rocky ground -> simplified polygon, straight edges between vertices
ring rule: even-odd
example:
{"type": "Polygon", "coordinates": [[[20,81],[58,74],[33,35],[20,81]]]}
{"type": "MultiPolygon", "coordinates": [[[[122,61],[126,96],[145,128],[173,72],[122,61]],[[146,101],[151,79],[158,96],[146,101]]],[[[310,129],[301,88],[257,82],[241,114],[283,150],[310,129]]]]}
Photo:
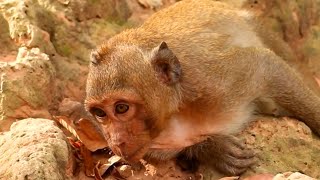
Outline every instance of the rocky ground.
{"type": "MultiPolygon", "coordinates": [[[[86,175],[75,174],[78,160],[74,156],[74,149],[70,145],[63,132],[51,121],[55,116],[60,115],[59,106],[64,99],[68,98],[74,101],[83,102],[85,94],[85,83],[89,60],[88,54],[95,46],[124,29],[137,26],[154,12],[175,2],[174,0],[132,0],[122,1],[112,0],[108,1],[98,0],[2,0],[0,4],[0,133],[0,179],[85,179],[86,175]],[[25,119],[31,117],[37,119],[25,119]]],[[[258,174],[268,173],[273,175],[290,171],[300,172],[315,178],[320,179],[320,140],[302,123],[292,119],[282,118],[261,118],[256,122],[252,123],[241,135],[248,146],[254,148],[257,153],[258,163],[242,176],[242,178],[258,174]]],[[[235,6],[245,8],[255,13],[263,23],[285,40],[293,50],[296,60],[288,63],[295,67],[303,76],[305,81],[319,95],[320,71],[320,27],[319,22],[320,0],[293,1],[285,0],[223,0],[235,6]]],[[[193,174],[183,172],[172,162],[155,165],[158,173],[151,177],[144,175],[144,170],[135,173],[134,179],[162,179],[166,178],[173,179],[218,179],[224,176],[206,167],[201,167],[197,173],[193,174]]],[[[280,178],[289,174],[276,176],[280,178]]]]}

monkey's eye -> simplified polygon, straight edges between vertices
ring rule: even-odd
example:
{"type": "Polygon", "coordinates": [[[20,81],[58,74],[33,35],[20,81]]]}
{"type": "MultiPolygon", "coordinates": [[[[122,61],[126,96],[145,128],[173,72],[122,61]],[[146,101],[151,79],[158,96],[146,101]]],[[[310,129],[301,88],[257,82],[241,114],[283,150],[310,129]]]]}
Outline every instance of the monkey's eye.
{"type": "Polygon", "coordinates": [[[98,108],[94,108],[96,107],[92,108],[91,109],[90,111],[94,116],[102,118],[106,116],[106,114],[102,109],[98,108]]]}
{"type": "Polygon", "coordinates": [[[129,110],[129,106],[126,104],[117,104],[115,108],[115,110],[117,114],[121,114],[125,113],[129,110]]]}

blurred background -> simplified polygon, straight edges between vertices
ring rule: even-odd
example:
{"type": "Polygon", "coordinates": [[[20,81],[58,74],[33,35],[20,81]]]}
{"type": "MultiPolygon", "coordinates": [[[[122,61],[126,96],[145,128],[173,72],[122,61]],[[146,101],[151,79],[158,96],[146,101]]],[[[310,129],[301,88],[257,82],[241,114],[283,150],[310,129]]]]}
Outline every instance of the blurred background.
{"type": "MultiPolygon", "coordinates": [[[[161,9],[176,3],[176,0],[0,0],[0,132],[9,130],[11,124],[15,121],[30,117],[51,119],[58,114],[59,106],[63,100],[67,99],[83,103],[85,95],[85,85],[88,68],[90,51],[103,42],[114,35],[128,28],[137,27],[151,15],[161,9]]],[[[300,73],[310,88],[320,96],[320,25],[319,20],[320,0],[220,0],[234,6],[245,9],[255,14],[259,22],[264,25],[267,31],[272,31],[279,38],[284,40],[291,49],[290,57],[288,63],[300,73]]],[[[246,136],[247,142],[251,140],[259,144],[255,147],[266,152],[271,152],[276,155],[265,154],[261,155],[263,164],[250,172],[283,172],[287,170],[294,170],[307,173],[315,177],[320,177],[320,159],[319,155],[320,145],[319,137],[315,142],[309,128],[292,121],[282,121],[278,124],[269,123],[257,123],[246,136]],[[272,143],[267,141],[271,139],[270,135],[279,130],[285,133],[273,137],[272,143]],[[261,139],[255,132],[261,132],[264,128],[261,139]],[[289,148],[292,156],[286,157],[289,148]],[[298,130],[289,131],[290,127],[298,130]],[[304,139],[296,142],[297,138],[304,139]]],[[[0,140],[0,147],[4,141],[0,140]]]]}
{"type": "MultiPolygon", "coordinates": [[[[64,98],[71,98],[78,101],[82,101],[85,94],[85,83],[89,59],[88,55],[91,50],[109,38],[125,29],[138,26],[152,14],[160,9],[174,4],[176,0],[61,0],[2,0],[0,4],[0,105],[0,130],[8,129],[13,120],[29,117],[44,117],[49,118],[56,113],[58,105],[64,98]]],[[[316,82],[320,76],[320,33],[319,16],[320,0],[221,0],[238,7],[244,8],[256,14],[260,22],[266,25],[267,29],[274,32],[290,46],[295,57],[290,64],[298,69],[304,76],[307,82],[315,91],[319,91],[316,82]]]]}

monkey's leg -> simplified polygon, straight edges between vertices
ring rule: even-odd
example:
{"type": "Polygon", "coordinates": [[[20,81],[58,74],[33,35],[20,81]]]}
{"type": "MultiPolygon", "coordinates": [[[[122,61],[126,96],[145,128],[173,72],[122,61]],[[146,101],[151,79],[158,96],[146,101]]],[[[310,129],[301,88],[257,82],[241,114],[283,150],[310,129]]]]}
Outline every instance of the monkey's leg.
{"type": "MultiPolygon", "coordinates": [[[[254,164],[255,160],[254,159],[254,151],[247,148],[236,138],[232,136],[226,135],[213,135],[206,140],[202,142],[189,147],[183,150],[178,156],[177,160],[183,161],[184,168],[189,166],[184,165],[189,161],[189,163],[200,162],[215,167],[219,171],[227,175],[238,175],[242,173],[247,170],[247,168],[254,164]]],[[[191,164],[189,167],[194,168],[191,164]]]]}

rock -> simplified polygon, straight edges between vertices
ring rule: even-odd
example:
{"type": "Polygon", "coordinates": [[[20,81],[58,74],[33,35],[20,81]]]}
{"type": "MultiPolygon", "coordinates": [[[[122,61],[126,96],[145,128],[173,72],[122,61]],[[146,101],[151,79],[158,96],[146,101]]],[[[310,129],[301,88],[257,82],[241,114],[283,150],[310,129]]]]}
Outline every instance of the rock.
{"type": "Polygon", "coordinates": [[[320,177],[320,170],[319,172],[320,164],[320,143],[319,138],[315,136],[305,124],[297,120],[286,118],[263,118],[251,124],[242,134],[241,137],[244,137],[246,145],[253,148],[257,154],[257,163],[248,171],[243,176],[247,176],[259,173],[268,173],[275,174],[279,172],[294,171],[302,172],[307,175],[319,179],[320,177]]]}
{"type": "Polygon", "coordinates": [[[17,53],[16,50],[17,49],[16,45],[12,41],[10,37],[9,28],[9,26],[6,20],[0,15],[0,53],[0,61],[7,62],[14,61],[17,53]]]}
{"type": "Polygon", "coordinates": [[[133,24],[137,26],[138,25],[139,25],[149,17],[155,12],[161,9],[169,6],[173,4],[179,0],[126,0],[128,4],[129,8],[132,12],[132,14],[128,20],[128,22],[133,24]]]}
{"type": "Polygon", "coordinates": [[[130,17],[131,13],[130,9],[129,9],[126,1],[121,1],[113,0],[109,1],[99,0],[92,1],[84,0],[80,0],[78,1],[71,1],[69,5],[72,9],[73,13],[73,17],[71,18],[75,18],[80,21],[81,21],[94,18],[102,18],[106,20],[113,20],[117,21],[124,22],[130,17]]]}
{"type": "Polygon", "coordinates": [[[38,4],[31,1],[25,0],[22,1],[18,0],[8,0],[0,3],[0,11],[4,18],[8,22],[9,26],[10,36],[19,46],[34,47],[40,44],[40,48],[49,54],[55,53],[54,47],[50,41],[50,36],[48,32],[35,25],[37,24],[41,26],[41,25],[48,21],[50,21],[49,16],[42,11],[38,4]],[[39,16],[46,17],[44,21],[43,17],[40,21],[39,16]],[[36,23],[38,19],[40,23],[36,23]]]}
{"type": "Polygon", "coordinates": [[[50,105],[55,100],[55,89],[54,82],[55,70],[50,61],[48,55],[41,53],[38,48],[28,49],[24,47],[20,48],[15,62],[0,64],[0,85],[0,130],[7,130],[11,124],[16,119],[21,119],[29,117],[39,117],[50,118],[51,116],[48,110],[50,105]]]}
{"type": "MultiPolygon", "coordinates": [[[[298,172],[287,172],[283,173],[280,173],[275,175],[269,174],[259,174],[245,178],[243,179],[246,180],[294,180],[315,180],[315,179],[308,176],[300,173],[298,172]]],[[[218,180],[229,180],[238,179],[238,177],[225,177],[218,180]]]]}
{"type": "Polygon", "coordinates": [[[72,155],[70,155],[70,149],[66,141],[66,138],[60,129],[55,124],[53,121],[45,119],[25,119],[17,122],[12,125],[9,132],[6,132],[0,135],[0,179],[15,180],[22,180],[26,179],[33,180],[41,179],[52,180],[68,179],[71,177],[73,170],[73,166],[72,155]]]}
{"type": "Polygon", "coordinates": [[[295,173],[289,172],[286,173],[278,174],[272,179],[275,180],[294,180],[292,179],[297,180],[317,180],[315,179],[305,175],[298,172],[293,172],[295,173]]]}

